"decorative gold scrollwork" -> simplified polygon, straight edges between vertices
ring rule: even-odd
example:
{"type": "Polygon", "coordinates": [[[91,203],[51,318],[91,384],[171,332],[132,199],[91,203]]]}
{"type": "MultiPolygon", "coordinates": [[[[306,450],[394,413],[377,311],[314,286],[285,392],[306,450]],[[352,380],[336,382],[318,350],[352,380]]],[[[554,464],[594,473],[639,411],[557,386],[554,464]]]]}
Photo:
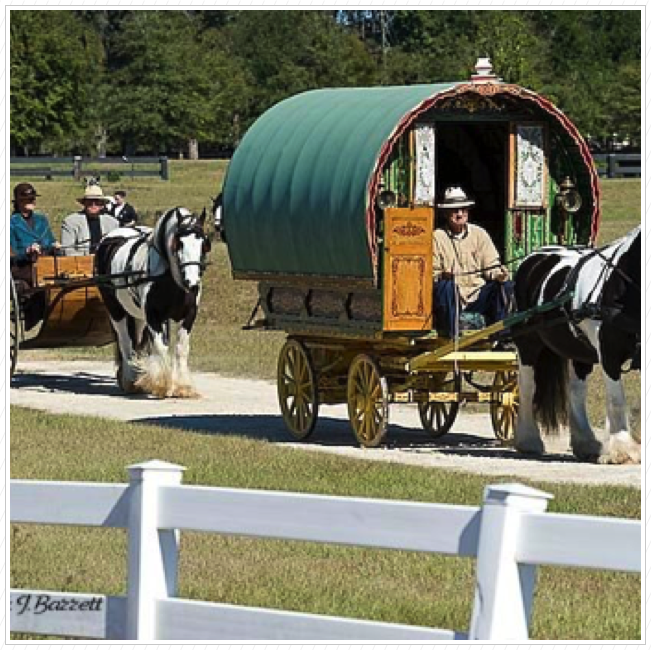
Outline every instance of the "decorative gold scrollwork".
{"type": "Polygon", "coordinates": [[[425,233],[425,229],[411,222],[406,222],[408,223],[397,226],[393,229],[393,232],[403,237],[416,237],[425,233]]]}

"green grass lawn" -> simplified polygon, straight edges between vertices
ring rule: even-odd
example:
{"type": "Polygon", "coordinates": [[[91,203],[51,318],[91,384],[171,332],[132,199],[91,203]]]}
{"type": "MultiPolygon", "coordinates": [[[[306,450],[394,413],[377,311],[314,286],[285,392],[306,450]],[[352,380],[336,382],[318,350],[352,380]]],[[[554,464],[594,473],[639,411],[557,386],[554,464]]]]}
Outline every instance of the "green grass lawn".
{"type": "MultiPolygon", "coordinates": [[[[236,436],[210,436],[196,432],[79,417],[52,415],[15,407],[11,413],[11,478],[115,482],[127,482],[125,465],[157,457],[187,467],[184,484],[279,490],[427,502],[480,505],[484,486],[509,477],[485,477],[294,450],[236,436]]],[[[182,597],[464,630],[468,628],[473,596],[474,564],[471,560],[402,552],[191,533],[182,533],[179,592],[182,597]]],[[[15,524],[11,526],[11,587],[116,594],[124,593],[126,581],[126,537],[123,531],[15,524]]],[[[639,639],[641,634],[641,592],[639,575],[542,567],[539,573],[532,636],[539,639],[639,639]]],[[[605,488],[529,482],[533,486],[553,493],[549,511],[638,518],[642,515],[639,489],[605,488]]]]}

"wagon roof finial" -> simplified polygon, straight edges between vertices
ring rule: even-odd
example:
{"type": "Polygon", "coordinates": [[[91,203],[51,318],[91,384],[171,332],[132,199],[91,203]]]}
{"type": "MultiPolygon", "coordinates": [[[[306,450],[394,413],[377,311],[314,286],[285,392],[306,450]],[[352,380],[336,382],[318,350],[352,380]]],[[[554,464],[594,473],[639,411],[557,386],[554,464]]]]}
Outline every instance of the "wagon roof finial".
{"type": "Polygon", "coordinates": [[[501,81],[492,71],[492,65],[489,57],[479,57],[475,65],[475,73],[471,77],[472,82],[482,81],[501,81]]]}

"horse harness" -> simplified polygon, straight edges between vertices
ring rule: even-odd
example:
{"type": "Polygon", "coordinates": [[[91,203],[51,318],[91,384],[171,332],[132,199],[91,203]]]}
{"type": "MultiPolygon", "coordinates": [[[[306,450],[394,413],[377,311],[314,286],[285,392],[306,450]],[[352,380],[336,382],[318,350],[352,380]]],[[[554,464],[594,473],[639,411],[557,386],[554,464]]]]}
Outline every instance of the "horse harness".
{"type": "Polygon", "coordinates": [[[622,307],[608,307],[603,304],[603,300],[607,281],[606,274],[609,269],[618,274],[626,284],[639,288],[636,282],[625,272],[613,263],[613,260],[621,248],[619,245],[615,250],[610,258],[603,254],[603,249],[594,249],[582,258],[570,271],[560,292],[561,295],[573,293],[580,272],[587,262],[595,257],[600,257],[605,263],[586,301],[576,309],[572,309],[568,306],[571,301],[565,302],[559,307],[575,337],[590,346],[588,338],[582,330],[578,327],[579,323],[586,319],[601,321],[605,323],[612,322],[618,317],[618,327],[635,335],[636,339],[636,346],[630,370],[640,368],[641,344],[641,327],[631,318],[624,314],[622,307]],[[602,279],[601,288],[595,300],[594,294],[602,279]]]}
{"type": "MultiPolygon", "coordinates": [[[[604,248],[600,249],[593,249],[578,262],[569,272],[562,289],[559,293],[573,292],[577,282],[579,274],[587,262],[595,257],[600,257],[605,263],[594,286],[584,304],[576,309],[569,309],[566,303],[561,307],[576,335],[581,336],[576,327],[583,319],[600,320],[606,322],[611,321],[618,315],[627,320],[633,320],[622,315],[622,308],[607,307],[602,304],[607,281],[606,274],[610,269],[621,277],[625,283],[639,289],[637,283],[624,271],[614,264],[613,260],[622,246],[618,246],[609,259],[603,252],[604,248]],[[594,294],[602,279],[601,289],[595,299],[594,294]]],[[[629,330],[640,336],[640,327],[633,325],[629,330]]]]}

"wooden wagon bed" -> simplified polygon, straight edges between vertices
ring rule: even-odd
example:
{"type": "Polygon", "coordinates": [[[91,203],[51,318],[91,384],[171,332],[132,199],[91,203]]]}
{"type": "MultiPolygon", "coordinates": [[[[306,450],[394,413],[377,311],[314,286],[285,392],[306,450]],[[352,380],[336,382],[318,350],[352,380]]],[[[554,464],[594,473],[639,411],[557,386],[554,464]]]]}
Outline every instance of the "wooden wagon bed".
{"type": "Polygon", "coordinates": [[[17,293],[12,281],[12,366],[15,366],[18,349],[36,349],[107,345],[113,342],[114,338],[107,312],[101,297],[94,274],[94,256],[59,257],[41,256],[31,267],[31,280],[29,288],[17,293]],[[26,324],[24,313],[31,309],[30,322],[26,324]]]}

